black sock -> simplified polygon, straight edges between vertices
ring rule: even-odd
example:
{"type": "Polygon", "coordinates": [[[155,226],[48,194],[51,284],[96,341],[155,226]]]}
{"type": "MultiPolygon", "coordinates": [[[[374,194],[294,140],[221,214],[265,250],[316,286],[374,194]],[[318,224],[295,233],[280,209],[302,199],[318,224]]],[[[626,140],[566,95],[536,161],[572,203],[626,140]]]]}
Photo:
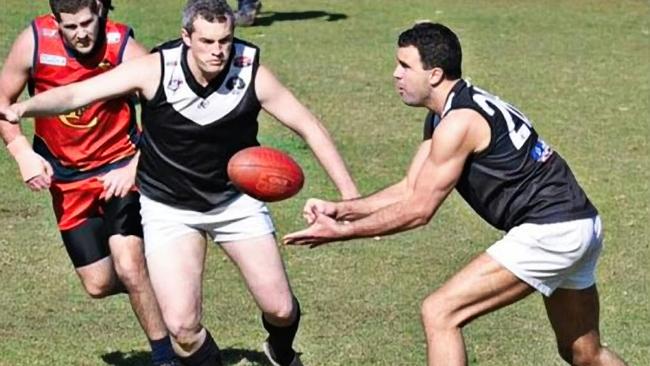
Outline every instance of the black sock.
{"type": "Polygon", "coordinates": [[[152,364],[156,365],[176,360],[176,356],[173,350],[170,338],[167,336],[159,340],[149,340],[151,348],[151,352],[152,364]]]}
{"type": "Polygon", "coordinates": [[[183,365],[188,366],[220,366],[222,365],[218,346],[207,329],[206,330],[206,337],[203,343],[199,348],[199,349],[192,354],[186,357],[179,357],[183,365]]]}
{"type": "Polygon", "coordinates": [[[270,323],[262,316],[263,325],[269,334],[268,342],[273,350],[277,362],[283,365],[289,365],[295,357],[295,352],[292,347],[293,342],[298,329],[301,315],[300,305],[297,299],[294,296],[293,300],[296,307],[296,317],[294,321],[291,325],[284,327],[279,327],[270,323]]]}

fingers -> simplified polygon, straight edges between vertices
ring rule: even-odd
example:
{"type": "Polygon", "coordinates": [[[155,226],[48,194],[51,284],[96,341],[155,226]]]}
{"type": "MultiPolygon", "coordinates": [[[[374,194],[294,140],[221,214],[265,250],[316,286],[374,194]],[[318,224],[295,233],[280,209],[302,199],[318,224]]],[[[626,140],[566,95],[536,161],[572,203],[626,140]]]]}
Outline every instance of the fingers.
{"type": "Polygon", "coordinates": [[[20,121],[20,116],[10,107],[0,107],[0,119],[3,119],[11,123],[19,123],[20,121]]]}
{"type": "Polygon", "coordinates": [[[43,175],[39,175],[37,176],[32,178],[27,181],[26,184],[31,191],[39,191],[44,190],[49,188],[51,183],[51,178],[48,176],[43,175]]]}

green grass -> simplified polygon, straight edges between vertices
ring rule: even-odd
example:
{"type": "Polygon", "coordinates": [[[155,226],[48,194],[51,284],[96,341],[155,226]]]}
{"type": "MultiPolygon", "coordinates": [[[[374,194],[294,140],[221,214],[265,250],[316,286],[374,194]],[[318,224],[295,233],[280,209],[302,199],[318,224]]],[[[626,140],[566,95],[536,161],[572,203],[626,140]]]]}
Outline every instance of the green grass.
{"type": "MultiPolygon", "coordinates": [[[[648,1],[538,1],[400,0],[265,0],[260,27],[238,30],[238,35],[262,47],[262,59],[329,127],[363,192],[369,193],[401,178],[420,137],[424,110],[405,107],[393,91],[391,78],[397,34],[418,19],[427,18],[447,24],[458,32],[464,47],[464,72],[472,81],[520,107],[532,119],[541,135],[569,161],[573,170],[604,218],[607,240],[598,270],[603,340],[634,365],[650,365],[649,263],[650,159],[647,152],[650,121],[650,9],[648,1]]],[[[419,301],[501,235],[484,223],[454,194],[432,222],[424,229],[380,239],[358,241],[316,249],[282,248],[293,286],[302,303],[304,315],[297,343],[306,365],[425,365],[424,336],[419,323],[419,301]]],[[[4,151],[0,156],[0,250],[0,366],[27,365],[146,365],[146,339],[134,320],[125,296],[98,301],[88,299],[79,285],[55,227],[48,195],[31,193],[21,185],[13,162],[4,151]]],[[[516,305],[477,320],[465,329],[471,365],[561,365],[539,295],[534,295],[516,305]]],[[[205,321],[225,351],[226,363],[264,365],[259,346],[265,335],[256,309],[234,269],[219,250],[210,250],[205,281],[205,321]]],[[[298,197],[272,206],[280,236],[303,226],[299,212],[305,199],[312,196],[336,198],[336,192],[303,143],[266,116],[261,119],[261,142],[290,151],[305,168],[307,184],[298,197]]],[[[162,0],[155,2],[117,0],[115,18],[132,24],[141,43],[150,46],[178,35],[181,1],[162,0]]],[[[46,10],[46,1],[0,0],[0,57],[5,55],[13,39],[35,14],[46,10]]]]}

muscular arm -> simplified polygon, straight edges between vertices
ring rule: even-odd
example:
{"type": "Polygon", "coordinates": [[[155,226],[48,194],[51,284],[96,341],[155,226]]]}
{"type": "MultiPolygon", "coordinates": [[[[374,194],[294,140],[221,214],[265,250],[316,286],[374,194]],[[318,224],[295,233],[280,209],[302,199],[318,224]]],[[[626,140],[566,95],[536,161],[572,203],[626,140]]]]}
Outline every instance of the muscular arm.
{"type": "Polygon", "coordinates": [[[87,105],[95,101],[106,100],[127,94],[138,92],[146,98],[150,98],[154,95],[160,76],[160,63],[158,54],[150,54],[119,65],[114,69],[84,81],[71,84],[49,90],[23,102],[15,104],[12,107],[19,117],[27,117],[56,115],[65,113],[87,105]]]}
{"type": "MultiPolygon", "coordinates": [[[[8,106],[16,101],[25,87],[28,80],[31,66],[34,47],[33,33],[31,28],[26,28],[18,37],[14,43],[0,73],[0,107],[4,107],[8,106]]],[[[22,135],[19,125],[0,119],[0,135],[7,145],[17,137],[22,135]]]]}
{"type": "Polygon", "coordinates": [[[489,142],[490,136],[489,126],[477,113],[469,110],[458,110],[450,113],[440,124],[433,135],[429,152],[418,171],[413,185],[408,184],[402,199],[373,212],[364,218],[344,224],[336,221],[330,217],[315,212],[316,218],[311,226],[304,230],[284,236],[284,243],[302,245],[308,244],[316,245],[332,241],[389,234],[404,231],[426,224],[431,218],[454,187],[461,174],[467,158],[471,154],[485,148],[489,142]]]}
{"type": "Polygon", "coordinates": [[[337,220],[357,220],[370,214],[382,208],[396,203],[403,200],[405,196],[414,185],[420,171],[429,154],[431,147],[431,140],[427,140],[422,142],[410,164],[406,177],[394,184],[369,196],[362,198],[347,201],[343,201],[336,203],[337,220]]]}
{"type": "Polygon", "coordinates": [[[355,198],[360,195],[349,173],[328,132],[321,123],[305,106],[301,104],[289,90],[281,84],[269,70],[260,65],[256,78],[256,92],[263,109],[302,137],[309,146],[340,192],[343,199],[355,198]]]}

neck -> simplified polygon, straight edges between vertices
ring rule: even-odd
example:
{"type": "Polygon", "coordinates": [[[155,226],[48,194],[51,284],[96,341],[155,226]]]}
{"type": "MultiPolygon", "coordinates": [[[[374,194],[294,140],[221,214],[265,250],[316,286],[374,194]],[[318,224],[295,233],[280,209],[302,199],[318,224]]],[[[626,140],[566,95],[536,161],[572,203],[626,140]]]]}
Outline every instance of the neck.
{"type": "Polygon", "coordinates": [[[448,80],[443,80],[437,85],[433,87],[432,94],[425,106],[430,110],[437,114],[437,115],[441,116],[444,111],[445,106],[450,93],[453,88],[460,79],[448,80]]]}

